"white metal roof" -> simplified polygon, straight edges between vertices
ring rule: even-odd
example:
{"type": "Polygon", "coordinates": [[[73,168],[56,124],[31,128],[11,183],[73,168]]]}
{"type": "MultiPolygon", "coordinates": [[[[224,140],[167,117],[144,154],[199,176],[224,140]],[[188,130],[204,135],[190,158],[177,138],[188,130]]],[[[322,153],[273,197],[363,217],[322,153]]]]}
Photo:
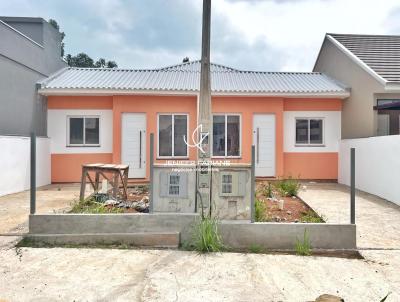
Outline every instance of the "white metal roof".
{"type": "MultiPolygon", "coordinates": [[[[200,61],[193,61],[187,63],[156,69],[139,70],[129,69],[85,68],[66,68],[40,82],[40,93],[45,94],[57,93],[57,91],[85,91],[89,93],[90,91],[103,92],[123,93],[139,91],[158,92],[198,92],[200,84],[200,61]]],[[[213,93],[228,94],[259,94],[278,95],[282,94],[327,95],[346,97],[348,92],[343,85],[321,73],[313,72],[304,73],[294,72],[267,72],[243,71],[217,64],[211,64],[211,84],[213,93]]]]}

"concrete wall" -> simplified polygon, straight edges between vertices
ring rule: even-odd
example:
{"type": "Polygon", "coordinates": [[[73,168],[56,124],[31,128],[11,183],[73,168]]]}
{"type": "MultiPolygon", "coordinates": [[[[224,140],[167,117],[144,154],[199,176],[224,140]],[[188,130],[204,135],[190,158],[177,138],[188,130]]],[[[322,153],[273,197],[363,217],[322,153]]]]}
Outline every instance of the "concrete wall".
{"type": "Polygon", "coordinates": [[[377,132],[377,115],[373,108],[375,104],[374,93],[379,93],[384,92],[384,86],[380,83],[345,54],[330,41],[326,38],[325,40],[313,71],[322,72],[343,83],[351,88],[351,96],[343,102],[342,121],[342,138],[356,138],[374,136],[377,132]]]}
{"type": "MultiPolygon", "coordinates": [[[[26,190],[30,188],[30,137],[0,136],[0,196],[26,190]]],[[[36,161],[37,168],[36,175],[36,182],[38,187],[45,185],[50,184],[50,140],[47,138],[37,138],[36,161]]]]}
{"type": "MultiPolygon", "coordinates": [[[[180,239],[182,243],[191,238],[192,226],[195,220],[200,218],[197,214],[162,214],[155,214],[59,214],[31,215],[29,219],[29,234],[34,235],[41,235],[45,237],[54,236],[60,243],[63,234],[70,244],[72,235],[80,234],[83,236],[87,235],[88,241],[93,244],[93,234],[98,235],[96,239],[101,240],[100,234],[104,234],[104,238],[109,238],[110,234],[118,234],[120,239],[122,234],[131,234],[143,232],[180,232],[180,239]]],[[[257,244],[268,249],[293,250],[297,239],[303,239],[304,230],[307,229],[312,247],[316,249],[356,249],[356,226],[347,224],[340,225],[336,224],[269,223],[229,222],[223,221],[219,228],[223,241],[228,247],[240,249],[248,248],[252,245],[257,244]]],[[[80,236],[79,243],[84,242],[80,236]]]]}
{"type": "Polygon", "coordinates": [[[395,135],[391,136],[386,136],[356,139],[342,140],[340,144],[339,163],[339,175],[338,182],[343,184],[350,185],[350,148],[355,148],[356,168],[356,188],[363,191],[379,196],[399,205],[400,205],[400,188],[399,184],[400,176],[400,135],[395,135]]]}
{"type": "Polygon", "coordinates": [[[19,23],[17,21],[9,23],[14,25],[19,24],[24,28],[26,34],[23,33],[6,23],[0,20],[0,35],[1,39],[0,48],[0,99],[3,105],[0,114],[0,135],[28,135],[32,130],[36,131],[37,135],[46,136],[46,110],[47,106],[45,97],[37,97],[35,84],[52,73],[66,66],[60,55],[60,36],[58,32],[42,19],[38,18],[33,18],[34,22],[29,25],[33,26],[31,31],[28,30],[29,24],[25,22],[19,23]],[[42,39],[38,38],[41,32],[42,39]],[[36,27],[41,26],[41,31],[36,27]]]}

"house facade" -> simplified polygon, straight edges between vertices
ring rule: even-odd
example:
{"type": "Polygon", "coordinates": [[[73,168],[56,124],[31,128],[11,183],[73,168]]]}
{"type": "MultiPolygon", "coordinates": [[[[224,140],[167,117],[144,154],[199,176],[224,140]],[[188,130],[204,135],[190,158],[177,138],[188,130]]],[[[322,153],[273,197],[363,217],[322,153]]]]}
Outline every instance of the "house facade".
{"type": "MultiPolygon", "coordinates": [[[[48,135],[51,140],[51,158],[52,182],[76,182],[80,180],[82,163],[124,163],[130,165],[129,179],[147,182],[149,175],[150,133],[154,133],[155,143],[155,163],[161,164],[170,161],[193,161],[197,159],[197,148],[191,147],[193,134],[197,126],[200,67],[199,61],[191,62],[159,69],[143,70],[66,68],[40,82],[39,94],[47,98],[48,108],[48,135]]],[[[338,147],[341,136],[341,109],[350,93],[341,85],[321,73],[277,73],[242,71],[212,63],[211,69],[213,126],[211,136],[212,158],[216,160],[226,160],[232,163],[251,163],[251,144],[256,146],[256,176],[274,178],[291,176],[306,179],[337,179],[338,167],[338,147]]]]}
{"type": "Polygon", "coordinates": [[[61,40],[60,33],[52,26],[41,18],[15,17],[0,17],[0,98],[1,102],[0,119],[0,135],[29,135],[33,130],[40,136],[46,136],[47,127],[46,123],[47,117],[46,100],[36,93],[36,82],[46,77],[67,65],[61,57],[61,40]]]}
{"type": "Polygon", "coordinates": [[[314,67],[313,71],[323,73],[338,80],[342,83],[351,88],[351,94],[348,100],[343,103],[342,120],[342,138],[358,138],[382,135],[393,135],[400,134],[400,66],[399,62],[400,52],[400,36],[360,35],[336,34],[326,34],[324,41],[314,67]]]}

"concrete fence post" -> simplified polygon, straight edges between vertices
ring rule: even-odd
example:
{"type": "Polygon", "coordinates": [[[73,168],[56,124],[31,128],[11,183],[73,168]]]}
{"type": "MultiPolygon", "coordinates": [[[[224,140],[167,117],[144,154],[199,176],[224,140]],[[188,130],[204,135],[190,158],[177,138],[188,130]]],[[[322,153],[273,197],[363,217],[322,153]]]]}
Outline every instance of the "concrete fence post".
{"type": "Polygon", "coordinates": [[[251,150],[251,200],[250,198],[251,204],[251,221],[252,223],[255,222],[255,147],[256,146],[252,145],[251,150]]]}
{"type": "Polygon", "coordinates": [[[154,188],[153,181],[154,181],[153,176],[154,178],[154,135],[152,132],[150,135],[150,159],[149,157],[150,165],[149,185],[149,202],[150,200],[149,207],[149,212],[152,213],[153,213],[153,209],[154,203],[153,205],[154,197],[154,191],[153,193],[154,188]]]}
{"type": "Polygon", "coordinates": [[[30,214],[35,214],[36,210],[36,136],[35,132],[32,132],[30,138],[30,214]]]}
{"type": "Polygon", "coordinates": [[[351,202],[350,209],[350,220],[351,224],[355,224],[355,148],[351,148],[350,157],[350,192],[350,198],[351,202]]]}

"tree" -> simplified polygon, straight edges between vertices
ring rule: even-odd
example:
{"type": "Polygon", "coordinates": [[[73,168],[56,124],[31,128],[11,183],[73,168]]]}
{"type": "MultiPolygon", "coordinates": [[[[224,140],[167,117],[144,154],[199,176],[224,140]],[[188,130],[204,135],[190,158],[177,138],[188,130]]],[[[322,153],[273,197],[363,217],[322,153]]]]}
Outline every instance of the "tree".
{"type": "Polygon", "coordinates": [[[52,19],[49,19],[48,23],[54,27],[55,29],[59,31],[61,39],[61,57],[64,57],[64,51],[65,53],[64,47],[65,49],[65,43],[63,41],[66,35],[65,34],[65,33],[60,31],[60,28],[56,20],[52,19]]]}
{"type": "MultiPolygon", "coordinates": [[[[68,66],[75,67],[79,67],[94,68],[92,67],[101,68],[117,68],[118,66],[115,61],[107,61],[103,58],[99,58],[96,62],[88,55],[82,52],[77,54],[76,56],[72,56],[70,53],[65,56],[66,63],[67,61],[68,66]]],[[[57,30],[60,32],[61,39],[61,56],[64,57],[64,50],[65,44],[63,41],[65,37],[65,33],[60,31],[60,27],[56,20],[52,19],[49,19],[48,22],[50,24],[57,30]]]]}

